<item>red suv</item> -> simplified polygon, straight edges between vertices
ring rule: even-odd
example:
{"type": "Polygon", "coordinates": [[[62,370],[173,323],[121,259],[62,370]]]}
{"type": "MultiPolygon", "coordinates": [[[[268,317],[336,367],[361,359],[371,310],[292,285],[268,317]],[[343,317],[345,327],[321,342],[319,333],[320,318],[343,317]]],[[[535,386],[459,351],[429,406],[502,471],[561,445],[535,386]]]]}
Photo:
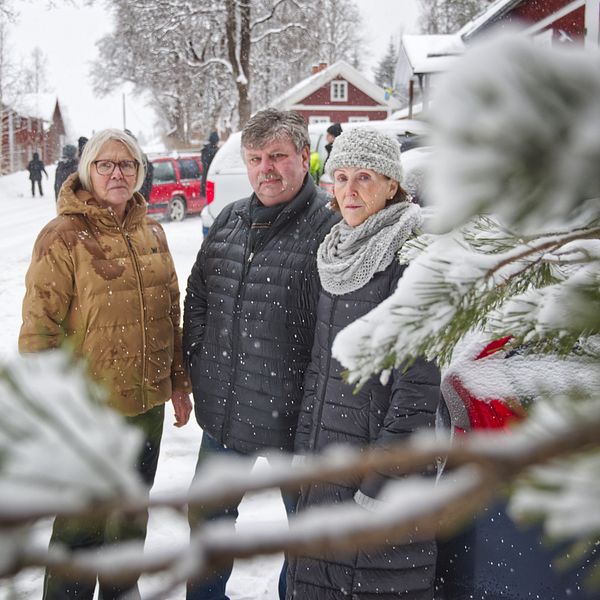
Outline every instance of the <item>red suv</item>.
{"type": "Polygon", "coordinates": [[[153,169],[153,183],[148,204],[148,213],[166,215],[173,221],[182,221],[188,213],[199,213],[206,204],[205,197],[201,195],[201,180],[202,168],[200,155],[168,156],[151,158],[153,169]]]}

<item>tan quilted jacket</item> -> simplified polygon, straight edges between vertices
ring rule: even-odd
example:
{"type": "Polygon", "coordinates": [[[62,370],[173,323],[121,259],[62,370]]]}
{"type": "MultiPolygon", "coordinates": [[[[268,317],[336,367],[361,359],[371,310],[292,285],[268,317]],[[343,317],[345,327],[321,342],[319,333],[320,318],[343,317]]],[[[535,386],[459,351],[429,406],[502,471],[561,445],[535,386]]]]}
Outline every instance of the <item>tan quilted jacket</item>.
{"type": "Polygon", "coordinates": [[[138,415],[170,399],[172,390],[189,391],[189,382],[183,366],[181,344],[179,291],[175,269],[164,231],[159,223],[147,217],[145,201],[137,192],[130,201],[124,221],[121,225],[110,209],[100,207],[89,192],[81,190],[77,174],[72,174],[62,188],[58,203],[58,216],[45,226],[36,240],[31,263],[26,276],[26,292],[23,304],[23,321],[19,338],[20,352],[35,352],[66,345],[72,347],[76,355],[85,359],[93,379],[104,384],[108,392],[110,405],[126,416],[138,415]]]}

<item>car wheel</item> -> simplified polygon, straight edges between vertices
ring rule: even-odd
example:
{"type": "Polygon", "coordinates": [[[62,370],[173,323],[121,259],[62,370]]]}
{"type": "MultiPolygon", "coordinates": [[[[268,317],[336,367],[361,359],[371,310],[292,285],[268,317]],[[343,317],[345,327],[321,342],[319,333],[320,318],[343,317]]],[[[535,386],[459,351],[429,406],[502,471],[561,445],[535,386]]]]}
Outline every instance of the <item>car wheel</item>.
{"type": "Polygon", "coordinates": [[[169,208],[169,216],[170,220],[175,221],[181,221],[185,218],[186,212],[186,207],[185,200],[181,197],[176,197],[171,200],[169,208]]]}

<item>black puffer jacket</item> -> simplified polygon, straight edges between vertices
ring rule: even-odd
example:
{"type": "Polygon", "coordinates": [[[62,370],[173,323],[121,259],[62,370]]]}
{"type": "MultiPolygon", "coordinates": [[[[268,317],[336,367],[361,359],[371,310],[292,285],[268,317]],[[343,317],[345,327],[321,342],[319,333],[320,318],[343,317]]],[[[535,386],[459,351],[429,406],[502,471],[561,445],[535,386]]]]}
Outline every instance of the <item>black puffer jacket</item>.
{"type": "MultiPolygon", "coordinates": [[[[342,367],[331,355],[332,342],[341,329],[365,314],[392,294],[404,268],[395,260],[385,271],[378,273],[361,289],[337,297],[322,291],[318,305],[315,338],[311,361],[305,379],[305,390],[298,425],[295,449],[299,454],[318,452],[330,444],[343,443],[361,447],[384,446],[399,442],[417,429],[433,426],[435,412],[439,399],[439,372],[435,364],[419,360],[404,373],[396,369],[385,387],[376,376],[372,378],[357,392],[341,378],[342,367]]],[[[288,574],[288,598],[324,600],[356,600],[401,598],[405,600],[431,600],[436,553],[433,541],[393,546],[343,555],[339,554],[316,557],[299,557],[290,562],[288,574]]],[[[362,480],[347,481],[346,485],[322,483],[302,489],[298,510],[311,506],[352,501],[355,496],[366,503],[377,495],[385,481],[384,476],[372,475],[362,480]]]]}
{"type": "Polygon", "coordinates": [[[325,194],[307,177],[298,195],[282,210],[251,253],[248,244],[250,229],[250,198],[236,202],[223,210],[215,222],[202,246],[188,281],[184,313],[184,349],[187,353],[193,385],[196,418],[203,430],[228,447],[243,453],[253,453],[272,448],[288,451],[292,450],[305,369],[309,361],[313,338],[319,285],[316,267],[316,251],[323,238],[339,217],[327,207],[325,194]]]}

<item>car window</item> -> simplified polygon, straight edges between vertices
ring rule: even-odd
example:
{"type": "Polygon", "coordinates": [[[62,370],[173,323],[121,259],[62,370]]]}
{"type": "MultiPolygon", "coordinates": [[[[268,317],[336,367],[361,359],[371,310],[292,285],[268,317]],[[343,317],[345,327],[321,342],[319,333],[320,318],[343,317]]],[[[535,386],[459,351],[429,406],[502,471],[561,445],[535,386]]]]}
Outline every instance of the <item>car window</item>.
{"type": "Polygon", "coordinates": [[[153,162],[154,171],[153,172],[153,183],[161,183],[174,182],[176,181],[174,167],[173,163],[169,160],[170,161],[165,161],[153,162]]]}
{"type": "Polygon", "coordinates": [[[200,169],[198,163],[193,159],[178,159],[179,168],[180,172],[180,177],[182,180],[189,179],[200,179],[200,169]]]}

